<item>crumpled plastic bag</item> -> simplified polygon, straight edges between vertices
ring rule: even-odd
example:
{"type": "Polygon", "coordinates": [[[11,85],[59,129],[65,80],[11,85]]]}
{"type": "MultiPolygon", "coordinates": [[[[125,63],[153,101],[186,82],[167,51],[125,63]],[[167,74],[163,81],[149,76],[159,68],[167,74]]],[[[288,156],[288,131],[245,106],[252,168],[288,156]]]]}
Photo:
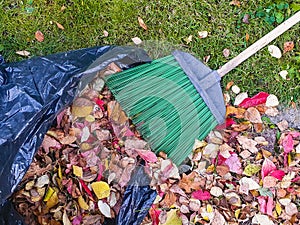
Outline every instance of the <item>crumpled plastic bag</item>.
{"type": "MultiPolygon", "coordinates": [[[[112,62],[115,62],[120,68],[125,69],[138,65],[142,63],[152,61],[144,50],[133,47],[107,46],[102,46],[65,52],[42,57],[36,57],[19,62],[11,63],[6,63],[0,56],[0,131],[0,217],[0,224],[10,225],[11,224],[24,224],[21,218],[14,210],[8,199],[14,191],[26,172],[31,163],[36,151],[41,144],[45,134],[58,114],[67,106],[71,104],[77,93],[81,90],[91,81],[98,71],[103,69],[112,62]]],[[[134,196],[135,192],[127,193],[127,198],[144,201],[145,204],[151,205],[154,199],[146,199],[139,195],[134,196]]],[[[151,190],[146,185],[144,191],[151,190]]],[[[135,211],[130,213],[140,214],[140,211],[135,211]]],[[[138,215],[130,215],[130,217],[142,217],[138,215]]],[[[125,208],[130,206],[122,205],[125,208]]]]}

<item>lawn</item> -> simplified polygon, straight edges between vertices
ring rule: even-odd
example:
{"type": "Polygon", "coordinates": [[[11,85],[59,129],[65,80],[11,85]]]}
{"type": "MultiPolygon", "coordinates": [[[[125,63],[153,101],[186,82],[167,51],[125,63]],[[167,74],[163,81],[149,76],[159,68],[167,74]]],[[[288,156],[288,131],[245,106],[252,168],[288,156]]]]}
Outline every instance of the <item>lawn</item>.
{"type": "MultiPolygon", "coordinates": [[[[132,37],[138,37],[143,40],[153,40],[164,44],[157,44],[157,48],[163,47],[165,42],[176,48],[180,48],[193,53],[201,60],[210,57],[207,63],[210,68],[217,69],[265,34],[272,30],[281,20],[289,17],[299,9],[300,0],[288,1],[268,1],[257,0],[239,1],[223,0],[219,1],[207,0],[171,0],[157,1],[135,0],[97,1],[75,0],[26,0],[22,1],[12,0],[0,0],[0,35],[0,53],[8,63],[25,59],[26,57],[17,55],[16,51],[25,50],[30,52],[30,57],[44,55],[87,47],[107,45],[132,45],[132,37]],[[38,42],[35,38],[35,33],[39,29],[44,35],[44,41],[38,42]],[[208,37],[199,39],[198,31],[208,31],[208,37]],[[142,18],[147,26],[147,30],[139,26],[138,17],[142,18]],[[224,57],[223,52],[225,48],[230,50],[229,58],[224,57]],[[242,22],[246,14],[249,15],[249,23],[242,22]],[[57,23],[61,24],[64,29],[58,28],[57,23]],[[104,35],[104,31],[108,31],[108,36],[104,35]],[[191,41],[186,40],[192,35],[191,41]]],[[[265,91],[277,95],[281,102],[290,103],[291,99],[295,102],[299,102],[300,96],[300,49],[299,24],[298,24],[271,43],[283,50],[283,44],[288,41],[293,41],[295,45],[293,50],[286,53],[279,59],[270,56],[266,47],[223,78],[222,82],[223,88],[231,80],[243,91],[252,95],[260,91],[265,91]],[[283,70],[289,71],[287,80],[282,79],[278,73],[283,70]]]]}

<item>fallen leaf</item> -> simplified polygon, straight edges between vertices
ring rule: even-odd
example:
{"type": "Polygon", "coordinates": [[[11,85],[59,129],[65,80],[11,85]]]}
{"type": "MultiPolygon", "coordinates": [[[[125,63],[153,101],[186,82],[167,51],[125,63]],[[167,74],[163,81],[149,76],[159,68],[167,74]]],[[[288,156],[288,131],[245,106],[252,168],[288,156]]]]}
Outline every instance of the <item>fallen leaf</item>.
{"type": "Polygon", "coordinates": [[[271,171],[273,171],[277,169],[275,165],[272,161],[267,158],[266,158],[263,163],[262,165],[261,174],[263,180],[264,178],[264,177],[269,175],[271,171]]]}
{"type": "Polygon", "coordinates": [[[138,37],[134,37],[133,39],[132,37],[132,42],[133,40],[134,44],[138,45],[142,43],[142,40],[138,37]]]}
{"type": "Polygon", "coordinates": [[[287,80],[288,71],[287,70],[283,70],[279,72],[279,75],[285,80],[287,80]]]}
{"type": "Polygon", "coordinates": [[[248,42],[250,37],[248,33],[246,33],[245,38],[246,42],[248,42]]]}
{"type": "Polygon", "coordinates": [[[227,83],[225,90],[227,91],[234,85],[234,81],[231,81],[227,83]]]}
{"type": "Polygon", "coordinates": [[[267,225],[274,225],[273,221],[269,219],[269,217],[267,215],[255,214],[252,220],[252,224],[267,225]]]}
{"type": "Polygon", "coordinates": [[[106,37],[110,36],[109,35],[108,31],[104,30],[103,32],[103,36],[106,37]]]}
{"type": "Polygon", "coordinates": [[[72,224],[69,219],[67,214],[66,210],[64,210],[63,217],[62,216],[63,225],[72,225],[72,224]]]}
{"type": "Polygon", "coordinates": [[[20,50],[22,51],[18,51],[15,53],[22,56],[26,56],[26,57],[30,56],[30,52],[29,52],[25,50],[20,50]]]}
{"type": "Polygon", "coordinates": [[[78,177],[81,178],[82,178],[83,174],[83,170],[82,167],[81,167],[74,165],[72,166],[73,170],[73,174],[78,177]]]}
{"type": "Polygon", "coordinates": [[[225,48],[222,53],[224,54],[222,55],[226,58],[228,58],[230,54],[230,50],[226,48],[225,48]]]}
{"type": "MultiPolygon", "coordinates": [[[[163,225],[182,225],[182,222],[179,216],[178,215],[178,210],[176,209],[171,209],[171,210],[167,212],[167,219],[163,225]]],[[[161,222],[160,225],[162,225],[161,222]]]]}
{"type": "Polygon", "coordinates": [[[108,197],[110,194],[110,188],[108,184],[106,182],[102,181],[97,181],[99,182],[93,182],[91,185],[92,188],[98,199],[102,199],[108,197]]]}
{"type": "Polygon", "coordinates": [[[289,134],[285,136],[282,142],[282,146],[284,150],[284,153],[287,154],[291,152],[293,150],[294,146],[294,142],[291,134],[289,134]]]}
{"type": "Polygon", "coordinates": [[[234,0],[230,2],[229,5],[232,5],[240,7],[241,6],[241,2],[237,0],[234,0]]]}
{"type": "Polygon", "coordinates": [[[48,175],[47,176],[46,174],[38,178],[36,183],[35,184],[36,187],[41,188],[46,185],[49,184],[50,181],[48,175]]]}
{"type": "Polygon", "coordinates": [[[249,24],[249,20],[250,16],[249,14],[245,14],[242,20],[243,23],[248,24],[249,24]]]}
{"type": "Polygon", "coordinates": [[[252,123],[257,123],[261,124],[262,123],[261,116],[258,110],[254,107],[250,107],[246,110],[245,115],[245,119],[249,120],[252,123]]]}
{"type": "Polygon", "coordinates": [[[241,143],[242,148],[246,150],[248,150],[253,153],[257,153],[258,151],[257,146],[256,148],[257,142],[244,136],[239,135],[238,137],[237,135],[237,139],[239,143],[240,145],[241,143]]]}
{"type": "Polygon", "coordinates": [[[239,105],[239,107],[246,108],[252,107],[262,104],[266,103],[267,98],[269,95],[268,93],[264,92],[260,92],[254,96],[253,97],[244,99],[239,105]]]}
{"type": "Polygon", "coordinates": [[[219,197],[222,195],[223,195],[223,191],[220,187],[214,186],[213,186],[210,191],[210,193],[212,196],[219,197]]]}
{"type": "Polygon", "coordinates": [[[231,88],[233,93],[238,94],[240,93],[240,89],[237,85],[233,85],[232,88],[231,88]]]}
{"type": "Polygon", "coordinates": [[[267,97],[266,104],[266,106],[269,107],[275,107],[279,105],[279,103],[278,99],[275,95],[271,94],[267,97]]]}
{"type": "Polygon", "coordinates": [[[198,190],[199,191],[194,191],[191,196],[193,196],[191,197],[202,201],[209,200],[211,197],[210,193],[208,191],[198,190]]]}
{"type": "Polygon", "coordinates": [[[108,204],[105,202],[101,200],[99,200],[98,203],[98,207],[100,211],[105,217],[110,218],[112,217],[111,210],[108,204]]]}
{"type": "Polygon", "coordinates": [[[42,32],[38,30],[38,31],[35,32],[35,37],[38,42],[43,42],[44,40],[44,36],[42,32]]]}
{"type": "Polygon", "coordinates": [[[240,192],[245,193],[247,195],[248,195],[248,191],[251,190],[257,190],[262,187],[261,186],[251,178],[246,177],[242,177],[244,178],[241,178],[239,182],[240,184],[240,192]]]}
{"type": "Polygon", "coordinates": [[[141,17],[138,17],[138,21],[140,26],[145,30],[147,30],[148,29],[146,25],[141,17]]]}
{"type": "Polygon", "coordinates": [[[57,27],[62,30],[66,29],[60,24],[61,23],[55,22],[57,27]]]}
{"type": "Polygon", "coordinates": [[[290,42],[285,42],[284,44],[284,48],[283,53],[285,53],[293,50],[294,48],[294,42],[292,41],[288,41],[290,42]]]}
{"type": "Polygon", "coordinates": [[[198,31],[198,34],[199,38],[202,38],[200,39],[205,38],[208,36],[208,31],[198,31]]]}
{"type": "Polygon", "coordinates": [[[272,56],[278,59],[282,57],[282,55],[281,51],[277,46],[273,45],[269,45],[268,48],[268,50],[271,55],[272,56]]]}
{"type": "Polygon", "coordinates": [[[150,162],[153,163],[158,161],[156,154],[149,150],[142,150],[136,149],[136,151],[140,157],[146,161],[146,162],[150,162]]]}
{"type": "Polygon", "coordinates": [[[293,215],[298,213],[298,209],[296,205],[297,204],[292,203],[288,204],[285,208],[285,212],[290,216],[294,216],[293,215]]]}
{"type": "Polygon", "coordinates": [[[230,171],[238,174],[242,174],[241,164],[240,160],[237,155],[238,154],[233,153],[229,158],[225,160],[225,164],[229,167],[230,171]]]}
{"type": "Polygon", "coordinates": [[[211,220],[211,225],[223,225],[227,224],[227,223],[223,215],[216,209],[214,213],[214,217],[212,221],[211,220]]]}
{"type": "Polygon", "coordinates": [[[193,36],[191,35],[188,36],[190,37],[185,38],[185,41],[188,45],[191,41],[192,43],[192,40],[193,36]]]}
{"type": "Polygon", "coordinates": [[[266,188],[270,188],[275,187],[277,183],[277,179],[275,177],[271,176],[265,176],[263,180],[263,187],[266,188]]]}
{"type": "Polygon", "coordinates": [[[89,208],[88,204],[85,202],[84,198],[80,195],[78,198],[78,203],[81,208],[85,210],[88,210],[89,208]]]}
{"type": "Polygon", "coordinates": [[[257,173],[261,170],[261,166],[256,164],[251,164],[247,165],[244,169],[243,174],[247,175],[245,176],[250,176],[250,177],[257,173]]]}
{"type": "Polygon", "coordinates": [[[81,117],[85,117],[89,115],[93,111],[94,107],[94,103],[91,101],[85,98],[76,98],[72,105],[71,111],[74,116],[81,117]]]}
{"type": "Polygon", "coordinates": [[[241,92],[243,93],[239,93],[235,98],[234,105],[237,106],[247,98],[248,98],[248,96],[247,92],[241,92]]]}
{"type": "Polygon", "coordinates": [[[244,114],[246,110],[242,108],[238,108],[231,106],[227,106],[226,109],[226,117],[228,117],[230,115],[234,116],[236,118],[244,118],[244,114]]]}

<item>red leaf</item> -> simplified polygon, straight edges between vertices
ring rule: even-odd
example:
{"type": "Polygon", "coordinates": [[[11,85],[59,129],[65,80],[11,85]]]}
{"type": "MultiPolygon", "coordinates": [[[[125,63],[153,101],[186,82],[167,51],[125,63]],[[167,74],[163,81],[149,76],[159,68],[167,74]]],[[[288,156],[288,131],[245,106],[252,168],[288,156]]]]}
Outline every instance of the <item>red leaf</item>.
{"type": "Polygon", "coordinates": [[[161,210],[155,208],[158,208],[154,205],[152,205],[149,211],[150,216],[152,220],[152,225],[158,225],[160,221],[159,220],[159,216],[161,212],[161,210]]]}
{"type": "Polygon", "coordinates": [[[38,42],[43,42],[44,40],[44,36],[42,32],[38,30],[37,32],[36,30],[35,37],[38,42]]]}
{"type": "Polygon", "coordinates": [[[262,178],[262,179],[266,176],[270,174],[271,172],[276,170],[277,169],[274,163],[270,160],[266,158],[263,163],[262,166],[261,172],[262,178]]]}
{"type": "Polygon", "coordinates": [[[285,154],[287,154],[293,150],[293,148],[294,144],[293,139],[291,134],[288,134],[283,140],[282,144],[284,151],[285,154]]]}
{"type": "Polygon", "coordinates": [[[88,187],[83,180],[79,180],[81,185],[82,185],[82,187],[86,192],[89,196],[90,197],[93,199],[93,196],[91,191],[88,187]]]}
{"type": "Polygon", "coordinates": [[[270,94],[263,92],[261,92],[251,98],[247,98],[242,101],[239,105],[239,107],[246,108],[252,107],[255,106],[266,103],[267,98],[269,95],[270,94]]]}
{"type": "Polygon", "coordinates": [[[274,177],[281,181],[285,175],[285,172],[281,170],[273,170],[275,171],[271,171],[269,174],[269,175],[274,177]]]}
{"type": "Polygon", "coordinates": [[[207,191],[197,190],[199,191],[195,191],[192,193],[192,197],[197,199],[200,200],[204,201],[205,200],[209,200],[211,197],[210,193],[207,191]]]}

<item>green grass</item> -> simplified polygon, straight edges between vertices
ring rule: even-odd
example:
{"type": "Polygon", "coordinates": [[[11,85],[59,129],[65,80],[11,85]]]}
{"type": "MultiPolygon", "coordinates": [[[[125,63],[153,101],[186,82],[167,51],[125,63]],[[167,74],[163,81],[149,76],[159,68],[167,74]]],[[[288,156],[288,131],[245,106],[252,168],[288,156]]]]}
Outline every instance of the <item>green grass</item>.
{"type": "MultiPolygon", "coordinates": [[[[14,54],[19,50],[27,50],[34,56],[44,55],[86,47],[106,45],[125,45],[132,43],[131,38],[137,36],[144,40],[156,40],[170,43],[194,53],[200,59],[206,56],[211,55],[207,65],[212,68],[217,69],[276,26],[276,24],[269,24],[263,19],[255,16],[256,11],[260,6],[266,8],[275,2],[273,1],[253,0],[243,1],[240,7],[230,5],[231,0],[163,0],[159,1],[139,0],[117,0],[113,1],[103,0],[99,1],[85,0],[25,0],[21,1],[5,0],[0,0],[0,52],[8,62],[18,61],[25,58],[14,54]],[[33,36],[37,29],[45,34],[45,40],[41,43],[37,42],[33,36]],[[137,16],[141,16],[148,27],[147,31],[143,30],[138,23],[137,16]],[[196,32],[206,30],[210,33],[206,39],[199,39],[196,32]],[[245,13],[253,14],[249,24],[242,23],[241,21],[245,13]],[[224,48],[230,49],[231,54],[228,60],[221,54],[224,48]],[[194,35],[191,43],[187,44],[184,40],[190,35],[194,35]],[[54,22],[58,22],[64,26],[65,30],[58,29],[54,22]],[[109,31],[109,37],[104,37],[103,30],[109,31]],[[244,40],[247,32],[250,37],[249,41],[244,40]],[[62,11],[62,6],[67,7],[62,11]],[[26,12],[32,8],[32,12],[26,12]]],[[[252,95],[260,91],[265,91],[277,95],[282,102],[289,102],[292,96],[296,102],[300,100],[300,60],[296,61],[296,57],[300,56],[299,23],[272,43],[283,49],[283,42],[288,41],[295,41],[295,47],[293,51],[285,54],[281,59],[272,58],[265,48],[228,74],[222,81],[223,87],[228,82],[232,80],[244,91],[252,95]],[[291,80],[285,81],[277,74],[284,69],[290,69],[296,71],[290,74],[291,80]]],[[[290,7],[288,10],[282,11],[287,18],[295,12],[290,7]]],[[[300,4],[299,0],[287,1],[287,3],[300,4]]]]}

